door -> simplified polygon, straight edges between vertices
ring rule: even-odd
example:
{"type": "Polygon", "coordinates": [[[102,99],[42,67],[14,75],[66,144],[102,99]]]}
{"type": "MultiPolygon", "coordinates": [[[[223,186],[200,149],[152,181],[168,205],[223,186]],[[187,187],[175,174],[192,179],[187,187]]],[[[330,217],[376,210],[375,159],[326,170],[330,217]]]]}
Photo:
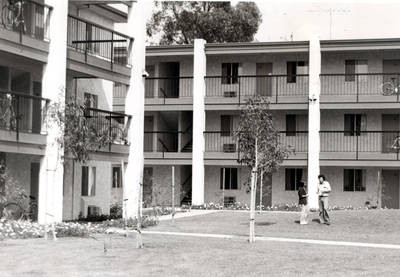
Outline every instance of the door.
{"type": "Polygon", "coordinates": [[[160,86],[159,97],[172,98],[178,98],[179,96],[179,79],[180,69],[179,62],[164,62],[160,63],[160,72],[159,74],[163,79],[160,80],[160,86]]]}
{"type": "Polygon", "coordinates": [[[257,63],[256,66],[256,75],[261,77],[256,77],[256,89],[257,95],[266,96],[272,96],[272,77],[269,77],[269,75],[272,75],[272,63],[257,63]]]}
{"type": "Polygon", "coordinates": [[[383,76],[383,82],[394,82],[395,85],[399,85],[399,78],[398,74],[391,74],[385,75],[388,73],[400,73],[400,60],[383,60],[383,73],[387,73],[383,76]]]}
{"type": "MultiPolygon", "coordinates": [[[[267,174],[264,174],[263,178],[262,195],[262,204],[264,207],[271,206],[272,204],[272,176],[267,174]]],[[[260,202],[260,189],[258,186],[256,193],[256,206],[258,206],[260,202]]]]}
{"type": "Polygon", "coordinates": [[[145,134],[144,135],[144,152],[152,152],[153,150],[153,146],[154,138],[153,140],[154,134],[152,133],[154,130],[154,123],[153,116],[145,116],[144,123],[144,130],[145,134]]]}
{"type": "MultiPolygon", "coordinates": [[[[143,196],[142,194],[143,199],[143,203],[145,207],[150,207],[152,204],[153,196],[152,198],[153,190],[153,168],[151,167],[144,167],[143,180],[143,196]]],[[[158,204],[160,203],[155,203],[158,204]]]]}
{"type": "MultiPolygon", "coordinates": [[[[42,113],[42,109],[41,104],[42,106],[42,101],[39,99],[34,99],[33,101],[32,126],[32,132],[35,133],[39,134],[41,133],[42,113]]],[[[42,88],[42,84],[39,82],[33,82],[33,95],[36,96],[41,97],[42,88]]]]}
{"type": "Polygon", "coordinates": [[[39,179],[40,163],[31,163],[31,169],[30,176],[31,174],[30,183],[30,198],[33,204],[30,206],[33,208],[32,213],[33,211],[32,219],[37,221],[38,193],[39,179]]]}
{"type": "Polygon", "coordinates": [[[382,207],[397,209],[399,208],[399,171],[397,170],[382,170],[382,207]]]}
{"type": "Polygon", "coordinates": [[[399,115],[393,114],[383,114],[382,117],[382,152],[385,153],[396,152],[396,150],[391,148],[394,142],[395,142],[395,138],[399,135],[399,126],[400,124],[399,115]]]}

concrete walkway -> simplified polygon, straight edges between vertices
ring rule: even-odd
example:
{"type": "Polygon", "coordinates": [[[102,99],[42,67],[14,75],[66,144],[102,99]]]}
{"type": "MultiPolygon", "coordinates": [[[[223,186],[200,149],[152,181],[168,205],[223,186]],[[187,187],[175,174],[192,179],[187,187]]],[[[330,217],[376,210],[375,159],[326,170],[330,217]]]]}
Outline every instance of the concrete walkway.
{"type": "MultiPolygon", "coordinates": [[[[273,241],[293,243],[317,244],[322,245],[342,246],[355,247],[380,248],[400,250],[400,245],[396,244],[367,243],[358,242],[338,241],[325,240],[303,239],[284,238],[278,237],[270,237],[256,236],[256,241],[273,241]]],[[[231,239],[246,240],[249,238],[246,236],[232,235],[221,234],[199,233],[172,232],[158,231],[149,231],[145,230],[141,232],[144,234],[174,236],[197,237],[210,238],[231,239]]]]}
{"type": "MultiPolygon", "coordinates": [[[[183,212],[179,212],[175,214],[174,218],[176,219],[188,217],[203,215],[219,212],[221,211],[217,210],[198,210],[194,209],[194,210],[183,212]]],[[[163,215],[159,217],[159,221],[173,220],[172,219],[172,214],[168,214],[170,215],[163,215]]]]}

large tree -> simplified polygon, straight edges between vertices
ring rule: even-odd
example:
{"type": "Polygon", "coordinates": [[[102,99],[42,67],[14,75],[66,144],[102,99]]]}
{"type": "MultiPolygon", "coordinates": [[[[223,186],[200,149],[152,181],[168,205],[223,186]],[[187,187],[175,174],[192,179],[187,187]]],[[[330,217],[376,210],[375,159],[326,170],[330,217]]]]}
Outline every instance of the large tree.
{"type": "Polygon", "coordinates": [[[174,1],[172,2],[156,2],[156,9],[147,25],[147,33],[149,37],[159,39],[159,44],[163,45],[178,44],[191,44],[195,38],[201,38],[210,43],[215,42],[252,42],[261,22],[261,14],[256,4],[252,2],[240,2],[235,6],[231,6],[230,2],[206,2],[174,1]]]}
{"type": "Polygon", "coordinates": [[[239,125],[235,133],[238,140],[239,150],[239,162],[248,166],[251,171],[251,182],[250,189],[251,193],[250,210],[250,236],[249,241],[254,243],[255,200],[257,177],[263,174],[270,174],[276,171],[285,158],[287,158],[292,151],[291,147],[283,144],[280,138],[280,132],[275,128],[272,116],[269,109],[269,101],[267,97],[256,96],[248,100],[245,107],[241,110],[239,125]]]}

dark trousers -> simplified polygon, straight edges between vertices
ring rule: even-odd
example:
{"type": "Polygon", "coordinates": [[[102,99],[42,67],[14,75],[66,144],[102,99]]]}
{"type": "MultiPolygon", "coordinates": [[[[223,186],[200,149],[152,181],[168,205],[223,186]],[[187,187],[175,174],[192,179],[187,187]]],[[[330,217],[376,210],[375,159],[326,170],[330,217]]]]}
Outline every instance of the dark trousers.
{"type": "Polygon", "coordinates": [[[328,196],[323,196],[319,197],[319,211],[320,223],[329,223],[330,221],[330,219],[327,211],[328,205],[328,196]]]}

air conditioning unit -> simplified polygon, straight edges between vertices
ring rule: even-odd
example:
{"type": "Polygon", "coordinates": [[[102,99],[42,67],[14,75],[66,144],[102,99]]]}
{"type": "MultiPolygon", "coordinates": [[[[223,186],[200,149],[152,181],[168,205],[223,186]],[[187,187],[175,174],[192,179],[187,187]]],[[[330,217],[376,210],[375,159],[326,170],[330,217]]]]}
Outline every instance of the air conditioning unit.
{"type": "Polygon", "coordinates": [[[224,93],[224,97],[228,97],[231,98],[232,97],[236,97],[237,94],[236,91],[225,91],[224,93]]]}
{"type": "Polygon", "coordinates": [[[223,144],[223,152],[228,153],[232,153],[236,152],[236,144],[232,143],[228,143],[230,144],[223,144]]]}
{"type": "Polygon", "coordinates": [[[88,207],[88,211],[87,215],[88,217],[91,216],[96,216],[100,215],[101,211],[100,213],[100,207],[92,205],[89,205],[88,207]]]}

